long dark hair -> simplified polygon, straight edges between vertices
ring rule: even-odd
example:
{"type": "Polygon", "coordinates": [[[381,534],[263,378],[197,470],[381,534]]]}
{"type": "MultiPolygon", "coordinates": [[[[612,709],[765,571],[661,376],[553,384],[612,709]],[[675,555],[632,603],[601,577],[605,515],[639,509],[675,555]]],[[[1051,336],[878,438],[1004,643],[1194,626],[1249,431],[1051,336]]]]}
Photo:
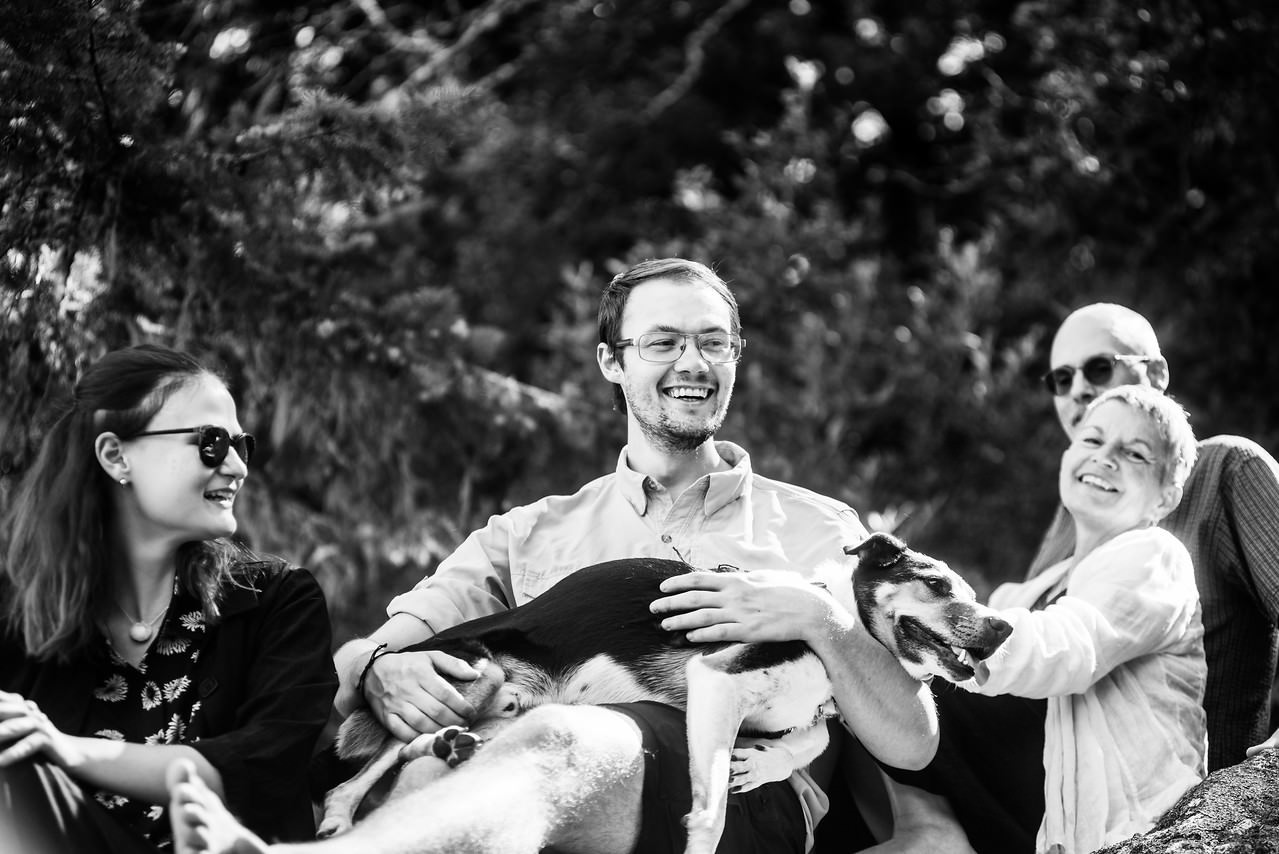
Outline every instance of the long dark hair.
{"type": "MultiPolygon", "coordinates": [[[[71,399],[44,437],[35,460],[12,495],[5,522],[9,534],[6,559],[0,573],[9,588],[0,606],[0,615],[21,640],[26,651],[35,658],[66,660],[93,642],[95,618],[113,598],[110,563],[116,552],[112,536],[113,510],[108,491],[115,486],[96,460],[93,443],[102,432],[114,432],[124,440],[141,432],[174,392],[204,377],[222,378],[189,355],[164,347],[146,344],[110,352],[90,367],[76,385],[71,399]]],[[[201,600],[207,622],[217,622],[219,595],[235,564],[251,557],[247,550],[225,539],[186,543],[179,549],[176,566],[180,587],[201,600]]]]}

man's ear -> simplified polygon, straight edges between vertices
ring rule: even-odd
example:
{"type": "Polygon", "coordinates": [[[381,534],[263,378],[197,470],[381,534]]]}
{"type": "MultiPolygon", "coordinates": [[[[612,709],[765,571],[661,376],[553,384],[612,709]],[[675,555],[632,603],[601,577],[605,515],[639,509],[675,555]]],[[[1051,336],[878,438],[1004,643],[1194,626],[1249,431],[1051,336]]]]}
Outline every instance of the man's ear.
{"type": "Polygon", "coordinates": [[[1161,392],[1166,392],[1169,385],[1170,375],[1168,364],[1165,358],[1161,356],[1153,359],[1147,364],[1147,374],[1151,384],[1155,389],[1161,392]]]}
{"type": "Polygon", "coordinates": [[[104,432],[96,437],[94,444],[94,451],[97,462],[111,479],[115,481],[120,481],[129,477],[129,464],[124,454],[123,441],[114,432],[104,432]]]}
{"type": "Polygon", "coordinates": [[[597,345],[597,362],[605,379],[612,383],[620,385],[624,380],[623,368],[618,358],[616,349],[602,342],[597,345]]]}

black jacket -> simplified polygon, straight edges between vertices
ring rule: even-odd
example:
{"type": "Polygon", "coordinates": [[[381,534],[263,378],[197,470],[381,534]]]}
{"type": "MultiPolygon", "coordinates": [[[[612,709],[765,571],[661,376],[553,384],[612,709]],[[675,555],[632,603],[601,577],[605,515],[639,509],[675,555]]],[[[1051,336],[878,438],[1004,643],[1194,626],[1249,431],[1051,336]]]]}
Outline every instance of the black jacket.
{"type": "MultiPolygon", "coordinates": [[[[265,561],[244,565],[236,576],[251,588],[228,586],[222,604],[222,620],[211,628],[208,641],[190,676],[202,702],[198,725],[189,728],[184,740],[203,755],[222,775],[228,808],[247,826],[268,841],[313,839],[315,830],[307,780],[308,765],[317,740],[328,719],[337,683],[331,655],[331,628],[323,592],[310,572],[265,561]]],[[[83,659],[64,665],[30,659],[8,631],[0,632],[0,688],[33,699],[63,733],[82,735],[93,689],[93,671],[83,659]]]]}

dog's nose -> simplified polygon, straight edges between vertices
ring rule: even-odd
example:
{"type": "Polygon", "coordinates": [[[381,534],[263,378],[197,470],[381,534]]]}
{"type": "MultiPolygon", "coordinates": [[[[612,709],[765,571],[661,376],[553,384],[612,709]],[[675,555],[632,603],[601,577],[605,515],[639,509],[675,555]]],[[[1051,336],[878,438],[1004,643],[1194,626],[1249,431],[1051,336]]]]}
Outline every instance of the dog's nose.
{"type": "Polygon", "coordinates": [[[983,619],[985,629],[998,638],[997,642],[1001,642],[1011,634],[1012,630],[1012,626],[1006,621],[996,616],[990,616],[983,619]]]}

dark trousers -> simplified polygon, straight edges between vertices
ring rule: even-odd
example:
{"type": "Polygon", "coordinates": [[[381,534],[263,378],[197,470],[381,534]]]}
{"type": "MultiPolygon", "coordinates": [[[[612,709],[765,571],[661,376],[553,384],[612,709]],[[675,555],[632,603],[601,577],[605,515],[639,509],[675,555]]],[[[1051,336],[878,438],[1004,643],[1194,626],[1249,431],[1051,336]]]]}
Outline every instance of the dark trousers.
{"type": "MultiPolygon", "coordinates": [[[[606,705],[632,719],[641,730],[645,759],[641,826],[635,854],[681,854],[688,838],[683,822],[692,802],[684,711],[653,702],[606,705]]],[[[729,795],[724,833],[717,848],[719,854],[802,854],[806,835],[806,824],[798,796],[787,781],[764,784],[751,792],[729,795]]]]}
{"type": "Polygon", "coordinates": [[[114,854],[153,854],[156,850],[148,841],[131,829],[122,825],[99,804],[86,794],[62,769],[43,761],[26,760],[13,766],[0,768],[0,852],[21,852],[25,854],[64,854],[68,852],[110,852],[114,854]]]}
{"type": "Polygon", "coordinates": [[[973,694],[938,681],[934,683],[940,726],[940,743],[936,757],[926,768],[915,772],[883,767],[894,780],[946,797],[977,854],[1032,854],[1045,810],[1043,754],[1046,701],[1006,696],[989,697],[973,694]]]}

